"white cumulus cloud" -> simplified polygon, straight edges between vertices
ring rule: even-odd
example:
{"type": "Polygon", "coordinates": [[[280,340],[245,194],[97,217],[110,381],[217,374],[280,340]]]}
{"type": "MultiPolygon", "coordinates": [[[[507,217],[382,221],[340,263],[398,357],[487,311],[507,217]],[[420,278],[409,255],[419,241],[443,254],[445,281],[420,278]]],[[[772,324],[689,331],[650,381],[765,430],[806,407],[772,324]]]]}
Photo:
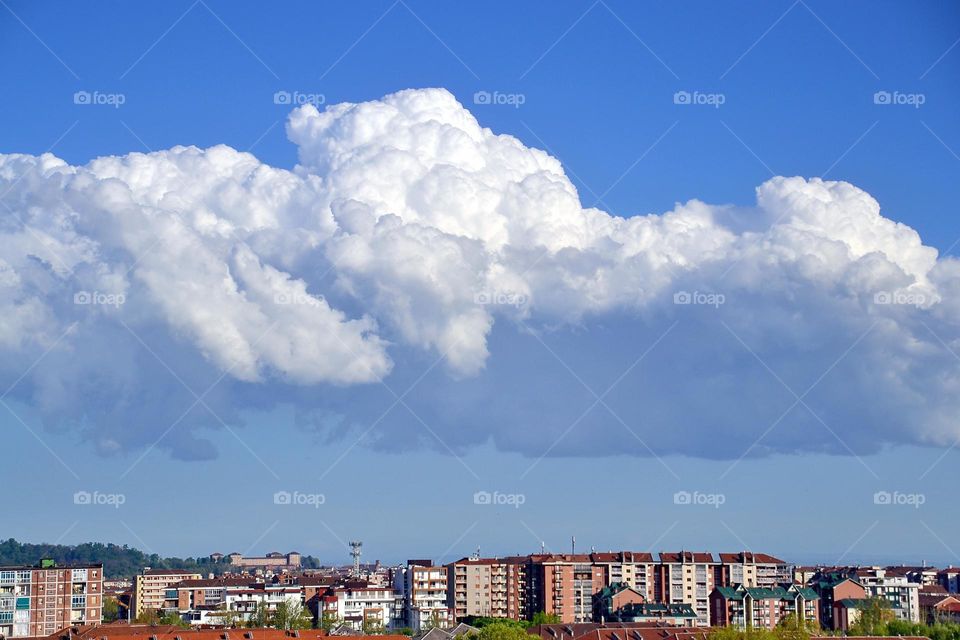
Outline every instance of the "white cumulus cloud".
{"type": "Polygon", "coordinates": [[[725,457],[811,450],[868,452],[892,443],[950,444],[960,435],[958,362],[949,350],[960,351],[960,264],[925,246],[916,231],[885,216],[872,196],[848,183],[780,176],[758,186],[756,206],[744,209],[692,200],[664,213],[623,218],[584,206],[558,159],[483,127],[447,90],[407,90],[367,103],[300,107],[291,113],[286,131],[300,153],[293,171],[266,166],[250,154],[219,146],[203,150],[193,147],[101,158],[73,167],[53,156],[0,155],[0,382],[17,383],[9,395],[37,409],[51,425],[75,425],[106,452],[142,448],[164,433],[163,445],[184,458],[214,455],[194,433],[223,419],[241,420],[244,410],[288,402],[337,426],[369,420],[363,399],[379,381],[414,381],[430,363],[442,357],[444,374],[411,400],[454,448],[491,439],[503,448],[540,456],[543,441],[557,441],[556,453],[682,453],[725,457]],[[597,394],[614,384],[604,410],[565,435],[586,404],[565,386],[581,376],[597,394]],[[794,416],[778,415],[810,389],[794,416]],[[763,438],[767,425],[786,424],[763,438]]]}

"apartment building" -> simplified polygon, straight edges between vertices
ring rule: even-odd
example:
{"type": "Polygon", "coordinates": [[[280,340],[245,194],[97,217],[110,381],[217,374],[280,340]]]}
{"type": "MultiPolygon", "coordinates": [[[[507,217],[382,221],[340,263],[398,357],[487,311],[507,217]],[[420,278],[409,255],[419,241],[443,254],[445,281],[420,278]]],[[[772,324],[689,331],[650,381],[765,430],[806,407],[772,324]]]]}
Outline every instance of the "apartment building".
{"type": "Polygon", "coordinates": [[[594,565],[602,568],[604,573],[604,584],[610,586],[616,584],[624,584],[642,594],[647,602],[655,602],[654,581],[656,563],[651,553],[642,552],[622,551],[618,552],[595,552],[590,554],[591,561],[594,565]]]}
{"type": "Polygon", "coordinates": [[[710,626],[731,626],[741,629],[775,629],[786,616],[794,615],[801,621],[817,621],[819,616],[819,598],[813,589],[796,585],[785,587],[749,587],[742,584],[734,586],[721,586],[714,589],[710,596],[710,626]]]}
{"type": "Polygon", "coordinates": [[[549,615],[556,615],[562,622],[575,623],[588,622],[592,620],[593,610],[593,595],[605,586],[604,567],[593,564],[588,554],[537,554],[529,556],[527,571],[528,599],[528,616],[541,611],[549,615]]]}
{"type": "Polygon", "coordinates": [[[322,619],[335,622],[346,626],[357,631],[372,632],[401,626],[396,617],[396,593],[393,588],[374,585],[364,580],[346,581],[342,585],[330,587],[320,598],[322,619]]]}
{"type": "MultiPolygon", "coordinates": [[[[919,622],[921,618],[919,602],[920,583],[911,581],[907,571],[892,571],[879,567],[868,567],[855,570],[855,577],[865,589],[868,598],[883,598],[891,602],[891,607],[898,619],[913,622],[919,622]]],[[[934,569],[931,576],[931,584],[935,580],[936,570],[934,569]]],[[[916,579],[922,579],[921,574],[915,574],[916,579]]]]}
{"type": "Polygon", "coordinates": [[[774,588],[785,583],[789,584],[794,581],[794,567],[785,561],[768,554],[748,552],[736,553],[719,553],[719,562],[716,568],[715,582],[717,586],[731,586],[742,585],[750,587],[774,588]]]}
{"type": "Polygon", "coordinates": [[[654,589],[657,602],[666,604],[685,603],[690,605],[697,614],[696,626],[710,626],[709,597],[716,585],[715,581],[718,564],[710,553],[680,551],[682,552],[662,552],[658,555],[660,561],[655,570],[655,580],[654,589]]]}
{"type": "Polygon", "coordinates": [[[447,565],[448,579],[448,602],[457,621],[470,616],[490,616],[519,620],[528,616],[526,579],[528,559],[522,556],[503,558],[464,558],[447,565]]]}
{"type": "MultiPolygon", "coordinates": [[[[165,605],[171,605],[188,620],[200,624],[200,615],[186,616],[189,612],[210,611],[217,611],[226,607],[228,593],[236,593],[257,588],[261,584],[248,577],[221,577],[210,579],[195,579],[183,580],[168,588],[165,600],[165,605]]],[[[172,606],[165,606],[166,610],[172,606]]],[[[204,624],[208,623],[205,619],[204,624]]]]}
{"type": "Polygon", "coordinates": [[[272,614],[282,602],[290,606],[303,605],[301,588],[296,586],[277,584],[255,584],[246,589],[226,591],[223,608],[239,613],[241,618],[245,622],[250,622],[260,609],[268,615],[272,614]]]}
{"type": "Polygon", "coordinates": [[[948,568],[938,571],[936,579],[937,584],[949,593],[960,593],[960,569],[950,566],[948,568]]]}
{"type": "MultiPolygon", "coordinates": [[[[748,552],[720,554],[719,561],[710,553],[662,553],[656,558],[650,553],[625,551],[595,552],[588,554],[539,554],[501,558],[464,558],[448,565],[448,600],[457,620],[470,616],[493,616],[527,620],[539,611],[557,616],[566,623],[581,623],[597,619],[594,601],[604,588],[624,586],[640,594],[646,607],[634,607],[636,619],[666,615],[681,621],[685,619],[683,608],[654,610],[653,604],[675,605],[686,604],[696,613],[696,622],[703,627],[709,624],[709,596],[715,587],[742,584],[749,587],[775,587],[782,583],[792,583],[793,566],[771,555],[748,552]]],[[[603,615],[612,615],[613,611],[604,611],[603,615]]]]}
{"type": "Polygon", "coordinates": [[[843,600],[861,600],[867,597],[865,588],[857,581],[840,572],[831,571],[817,574],[809,580],[809,586],[815,591],[819,598],[820,614],[820,627],[827,629],[840,629],[840,620],[836,619],[835,604],[843,600]]]}
{"type": "Polygon", "coordinates": [[[185,580],[197,580],[201,578],[200,574],[193,572],[187,572],[180,570],[157,570],[145,568],[142,572],[134,577],[133,591],[131,607],[131,616],[134,621],[148,611],[159,611],[175,607],[178,595],[175,589],[168,593],[174,585],[185,580]]]}
{"type": "Polygon", "coordinates": [[[102,617],[103,565],[76,565],[57,567],[52,561],[44,560],[38,567],[24,566],[10,566],[0,567],[0,636],[7,638],[48,635],[72,625],[101,623],[102,617]]]}
{"type": "MultiPolygon", "coordinates": [[[[398,569],[394,574],[394,589],[402,596],[402,625],[417,631],[426,628],[438,626],[444,627],[450,625],[454,619],[454,615],[448,603],[448,576],[449,568],[445,566],[435,566],[431,560],[409,560],[406,566],[398,569]]],[[[498,575],[497,580],[498,586],[500,579],[498,575]]]]}

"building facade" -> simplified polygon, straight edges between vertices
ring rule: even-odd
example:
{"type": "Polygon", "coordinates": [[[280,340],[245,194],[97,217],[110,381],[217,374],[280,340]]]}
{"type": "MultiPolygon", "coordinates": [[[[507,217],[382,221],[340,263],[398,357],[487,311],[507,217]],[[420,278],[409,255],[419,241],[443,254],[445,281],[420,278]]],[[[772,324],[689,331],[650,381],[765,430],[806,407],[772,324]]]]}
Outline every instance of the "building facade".
{"type": "Polygon", "coordinates": [[[58,567],[51,562],[45,560],[39,567],[21,566],[0,567],[0,635],[6,638],[49,635],[63,628],[80,624],[99,624],[102,620],[103,566],[99,564],[58,567]]]}
{"type": "Polygon", "coordinates": [[[716,585],[716,575],[718,564],[710,553],[705,553],[683,551],[674,553],[659,553],[660,562],[656,568],[654,589],[657,602],[668,604],[688,603],[697,615],[696,626],[710,626],[709,597],[716,585]]]}
{"type": "MultiPolygon", "coordinates": [[[[302,557],[299,552],[293,551],[286,554],[275,552],[268,553],[264,556],[245,556],[237,552],[229,553],[226,558],[230,565],[241,568],[250,569],[273,569],[277,570],[292,569],[298,569],[301,567],[302,557]]],[[[220,554],[212,554],[211,557],[218,556],[220,554]]]]}
{"type": "Polygon", "coordinates": [[[603,567],[592,563],[590,556],[586,554],[538,554],[530,556],[527,571],[527,618],[538,612],[557,617],[561,622],[574,623],[591,622],[593,615],[593,595],[605,587],[603,567]]]}
{"type": "Polygon", "coordinates": [[[429,560],[409,560],[406,566],[395,571],[393,588],[399,594],[402,604],[402,626],[411,628],[415,631],[436,626],[447,627],[455,620],[452,608],[448,603],[449,582],[448,584],[449,567],[435,565],[429,560]]]}
{"type": "Polygon", "coordinates": [[[819,598],[813,589],[796,585],[771,587],[748,587],[741,584],[734,586],[723,586],[715,588],[710,597],[710,626],[732,626],[739,629],[775,629],[787,616],[795,616],[797,620],[819,622],[819,598]]]}
{"type": "Polygon", "coordinates": [[[176,589],[171,593],[167,592],[178,583],[185,580],[197,580],[201,578],[200,574],[193,572],[185,572],[181,570],[155,570],[147,568],[134,577],[133,591],[131,606],[131,619],[136,620],[149,611],[159,611],[175,607],[178,596],[176,589]]]}
{"type": "Polygon", "coordinates": [[[490,616],[520,620],[528,616],[526,578],[528,565],[526,557],[509,557],[505,558],[463,558],[447,566],[448,602],[457,621],[472,616],[490,616]]]}

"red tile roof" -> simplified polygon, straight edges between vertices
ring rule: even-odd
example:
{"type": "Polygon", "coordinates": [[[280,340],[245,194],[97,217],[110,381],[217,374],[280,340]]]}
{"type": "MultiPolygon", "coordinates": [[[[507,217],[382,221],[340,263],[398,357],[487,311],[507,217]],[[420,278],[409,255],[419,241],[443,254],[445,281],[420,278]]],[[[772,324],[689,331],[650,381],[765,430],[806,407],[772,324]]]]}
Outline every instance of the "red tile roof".
{"type": "Polygon", "coordinates": [[[680,562],[710,563],[715,562],[712,554],[708,552],[697,552],[683,551],[681,552],[660,552],[660,561],[666,563],[682,563],[680,562]]]}
{"type": "Polygon", "coordinates": [[[653,554],[646,552],[619,551],[615,552],[597,552],[590,554],[594,562],[605,563],[633,562],[634,563],[650,563],[654,562],[653,554]]]}

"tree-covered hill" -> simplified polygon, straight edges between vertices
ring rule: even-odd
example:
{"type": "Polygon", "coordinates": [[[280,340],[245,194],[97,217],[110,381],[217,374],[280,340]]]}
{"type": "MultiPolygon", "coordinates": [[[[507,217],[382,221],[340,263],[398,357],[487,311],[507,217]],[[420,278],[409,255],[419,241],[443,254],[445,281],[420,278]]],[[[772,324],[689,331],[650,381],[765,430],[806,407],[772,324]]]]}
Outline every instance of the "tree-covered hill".
{"type": "MultiPolygon", "coordinates": [[[[145,567],[156,569],[180,569],[198,572],[205,575],[209,573],[219,574],[232,568],[225,562],[214,562],[208,557],[191,558],[163,557],[156,554],[147,554],[137,549],[124,545],[97,543],[82,543],[77,545],[41,544],[21,543],[12,538],[0,543],[0,565],[35,565],[43,558],[52,558],[59,564],[84,563],[103,563],[105,577],[109,579],[128,578],[139,572],[145,567]]],[[[319,566],[317,559],[310,556],[304,556],[302,560],[304,568],[315,568],[319,566]]]]}

